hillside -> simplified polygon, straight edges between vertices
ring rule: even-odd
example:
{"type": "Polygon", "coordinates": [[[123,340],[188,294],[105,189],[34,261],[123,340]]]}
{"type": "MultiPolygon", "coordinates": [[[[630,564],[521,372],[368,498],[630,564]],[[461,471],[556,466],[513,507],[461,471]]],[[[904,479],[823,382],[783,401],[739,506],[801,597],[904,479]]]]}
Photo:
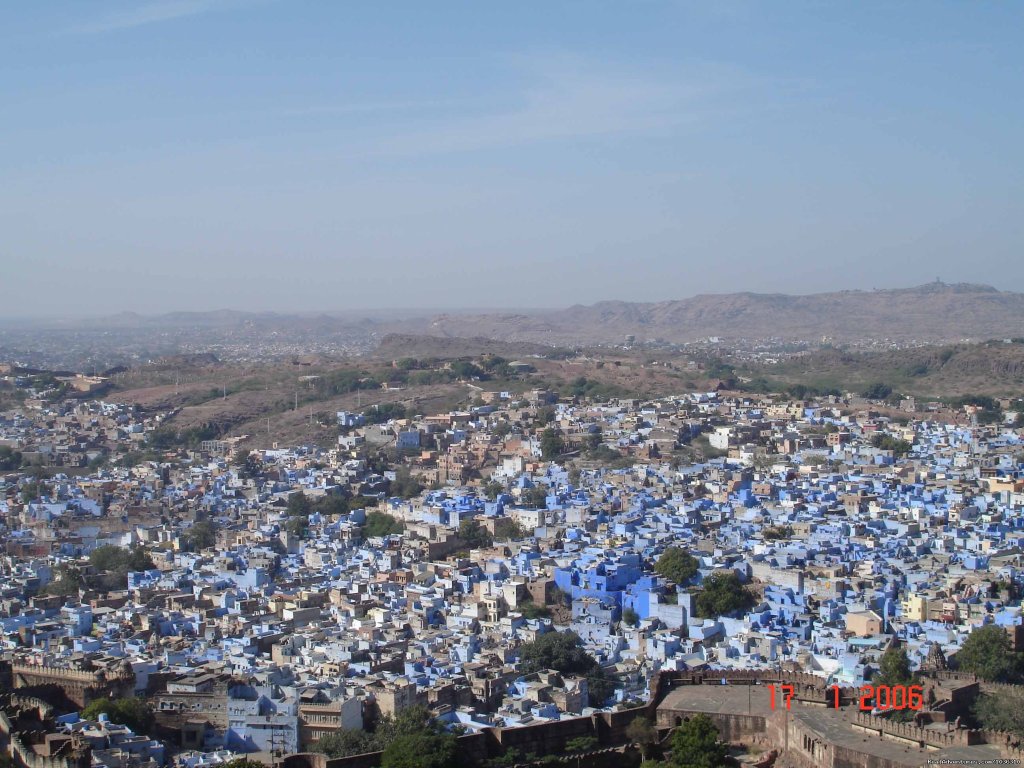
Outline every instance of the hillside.
{"type": "Polygon", "coordinates": [[[975,394],[1019,397],[1024,394],[1024,343],[987,342],[983,344],[932,346],[883,352],[851,352],[827,349],[791,359],[777,366],[764,366],[745,373],[764,378],[773,383],[800,384],[826,389],[833,388],[859,390],[875,382],[885,383],[898,392],[939,397],[950,397],[975,394]]]}
{"type": "Polygon", "coordinates": [[[988,286],[934,283],[912,288],[871,291],[846,291],[806,295],[765,294],[751,293],[700,295],[687,299],[654,303],[606,302],[532,314],[488,314],[472,316],[443,315],[432,319],[429,334],[452,336],[478,336],[511,341],[531,341],[554,345],[567,345],[620,342],[626,335],[635,335],[639,341],[659,339],[677,344],[711,336],[738,338],[833,339],[844,342],[866,338],[942,342],[1024,335],[1024,294],[1000,291],[988,286]]]}

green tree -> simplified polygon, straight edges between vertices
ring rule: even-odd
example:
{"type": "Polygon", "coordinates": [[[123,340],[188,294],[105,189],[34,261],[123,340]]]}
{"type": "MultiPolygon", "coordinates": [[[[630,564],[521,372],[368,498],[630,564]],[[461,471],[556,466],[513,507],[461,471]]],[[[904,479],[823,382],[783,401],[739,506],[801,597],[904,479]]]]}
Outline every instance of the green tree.
{"type": "Polygon", "coordinates": [[[319,739],[316,746],[316,751],[321,752],[331,758],[336,758],[376,751],[378,747],[373,734],[360,729],[343,729],[326,734],[319,739]]]}
{"type": "Polygon", "coordinates": [[[975,701],[972,707],[972,713],[980,725],[987,729],[1012,733],[1020,737],[1024,737],[1024,694],[1017,689],[1009,689],[991,693],[983,693],[975,701]]]}
{"type": "Polygon", "coordinates": [[[103,545],[92,551],[89,556],[89,562],[97,571],[109,571],[122,574],[132,571],[142,571],[151,569],[156,566],[144,548],[140,546],[127,549],[111,545],[103,545]]]}
{"type": "Polygon", "coordinates": [[[294,516],[299,515],[304,516],[308,516],[312,510],[312,506],[308,498],[302,490],[289,495],[288,499],[287,510],[289,516],[294,516]]]}
{"type": "Polygon", "coordinates": [[[912,449],[912,444],[906,440],[895,438],[894,436],[882,433],[875,433],[871,439],[871,445],[882,450],[892,451],[896,457],[901,457],[907,455],[912,449]]]}
{"type": "Polygon", "coordinates": [[[20,468],[22,464],[22,454],[8,446],[0,446],[0,471],[10,471],[20,468]]]}
{"type": "Polygon", "coordinates": [[[82,585],[83,581],[80,570],[77,566],[66,564],[61,564],[57,570],[57,577],[48,584],[46,586],[44,590],[47,594],[55,595],[64,597],[77,596],[82,585]]]}
{"type": "Polygon", "coordinates": [[[493,543],[493,537],[477,520],[462,520],[459,527],[458,536],[466,545],[472,549],[490,547],[493,543]]]}
{"type": "Polygon", "coordinates": [[[698,573],[699,561],[680,547],[669,547],[660,556],[654,567],[655,572],[670,582],[676,584],[685,584],[698,573]]]}
{"type": "Polygon", "coordinates": [[[300,538],[306,534],[308,527],[308,518],[298,515],[288,517],[285,526],[285,530],[289,535],[300,538]]]}
{"type": "Polygon", "coordinates": [[[366,537],[380,537],[400,533],[404,530],[403,524],[396,518],[386,513],[374,510],[368,513],[362,528],[363,535],[366,537]]]}
{"type": "Polygon", "coordinates": [[[538,605],[532,602],[526,602],[519,608],[524,618],[528,619],[549,618],[551,615],[550,609],[546,606],[538,605]]]}
{"type": "Polygon", "coordinates": [[[671,757],[668,764],[682,768],[720,768],[728,764],[728,750],[726,745],[719,741],[719,732],[710,717],[705,714],[697,714],[676,728],[671,736],[671,757]]]}
{"type": "Polygon", "coordinates": [[[445,733],[413,732],[398,736],[384,749],[381,760],[381,768],[453,768],[456,764],[456,739],[453,735],[445,733]]]}
{"type": "Polygon", "coordinates": [[[568,478],[570,485],[577,488],[580,486],[581,474],[581,469],[576,466],[572,466],[568,472],[568,478]]]}
{"type": "Polygon", "coordinates": [[[20,496],[23,504],[27,504],[36,500],[45,493],[45,487],[41,485],[38,481],[34,480],[22,485],[20,496]]]}
{"type": "Polygon", "coordinates": [[[149,705],[145,700],[133,697],[112,699],[97,699],[92,701],[80,712],[83,719],[94,720],[98,718],[100,714],[106,714],[111,722],[128,726],[134,733],[147,736],[154,723],[153,713],[149,705]]]}
{"type": "Polygon", "coordinates": [[[616,686],[595,659],[583,648],[581,639],[573,631],[545,633],[533,641],[522,645],[519,650],[521,671],[527,674],[547,669],[552,669],[564,674],[587,677],[591,706],[602,706],[616,686]]]}
{"type": "Polygon", "coordinates": [[[242,479],[254,479],[260,476],[263,471],[263,465],[258,455],[246,449],[242,449],[236,454],[234,463],[242,479]]]}
{"type": "Polygon", "coordinates": [[[892,387],[882,382],[875,382],[867,387],[861,394],[865,399],[879,400],[883,400],[893,393],[892,387]]]}
{"type": "Polygon", "coordinates": [[[872,680],[875,685],[904,686],[911,684],[913,680],[910,661],[905,648],[901,646],[890,646],[885,652],[880,660],[879,667],[872,680]]]}
{"type": "Polygon", "coordinates": [[[256,760],[243,757],[239,757],[231,760],[224,764],[222,768],[266,768],[265,764],[256,760]]]}
{"type": "Polygon", "coordinates": [[[640,616],[631,608],[627,607],[622,612],[622,622],[630,626],[636,626],[639,622],[640,616]]]}
{"type": "Polygon", "coordinates": [[[1004,628],[990,624],[974,630],[967,638],[962,647],[951,659],[959,670],[971,672],[986,681],[1006,683],[1018,683],[1024,678],[1020,654],[1012,652],[1009,636],[1004,628]]]}
{"type": "Polygon", "coordinates": [[[555,420],[555,409],[550,406],[545,406],[537,409],[535,421],[538,426],[544,426],[551,423],[555,420]]]}
{"type": "Polygon", "coordinates": [[[707,618],[715,618],[751,609],[755,603],[755,596],[744,586],[735,572],[731,571],[714,572],[706,578],[696,599],[696,611],[699,616],[707,618]]]}
{"type": "Polygon", "coordinates": [[[627,727],[625,733],[628,740],[638,746],[644,759],[648,758],[654,746],[658,741],[658,731],[647,718],[641,715],[636,717],[627,727]]]}
{"type": "Polygon", "coordinates": [[[552,459],[562,454],[564,450],[564,441],[560,433],[552,427],[548,427],[543,430],[541,437],[540,444],[543,459],[552,459]]]}
{"type": "Polygon", "coordinates": [[[216,528],[213,523],[207,520],[199,520],[192,525],[182,536],[182,543],[186,551],[190,551],[197,552],[213,546],[216,541],[216,528]]]}
{"type": "Polygon", "coordinates": [[[505,487],[502,483],[492,480],[484,486],[483,493],[486,498],[491,501],[495,501],[499,495],[505,491],[505,487]]]}
{"type": "Polygon", "coordinates": [[[547,496],[549,492],[549,488],[542,484],[540,484],[523,490],[520,497],[521,502],[526,506],[538,508],[542,509],[546,508],[547,496]]]}
{"type": "Polygon", "coordinates": [[[412,476],[408,468],[402,467],[397,471],[395,480],[390,483],[390,492],[393,496],[397,496],[403,498],[412,498],[419,495],[423,490],[423,486],[418,479],[412,476]]]}
{"type": "Polygon", "coordinates": [[[598,739],[592,736],[580,736],[566,741],[565,746],[565,750],[570,753],[575,752],[581,753],[594,751],[599,745],[598,739]]]}

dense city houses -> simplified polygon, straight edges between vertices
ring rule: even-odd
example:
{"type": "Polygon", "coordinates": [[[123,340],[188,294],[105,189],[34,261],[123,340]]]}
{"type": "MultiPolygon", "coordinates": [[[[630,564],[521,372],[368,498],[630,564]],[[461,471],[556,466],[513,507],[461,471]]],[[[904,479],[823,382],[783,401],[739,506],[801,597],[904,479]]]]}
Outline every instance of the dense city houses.
{"type": "Polygon", "coordinates": [[[47,740],[12,739],[22,755],[62,755],[63,765],[210,765],[244,754],[269,763],[419,706],[457,733],[525,727],[648,703],[658,676],[702,673],[711,679],[768,669],[815,676],[824,685],[855,688],[875,680],[888,650],[902,649],[912,670],[946,670],[973,632],[996,626],[1014,650],[1024,646],[1020,598],[1024,495],[1021,438],[1009,409],[1001,422],[981,424],[971,405],[953,412],[908,399],[894,407],[850,395],[805,400],[714,391],[650,400],[583,401],[536,389],[525,393],[489,392],[470,410],[386,420],[371,411],[337,413],[338,442],[329,448],[261,444],[259,436],[156,448],[150,440],[168,416],[102,400],[35,397],[0,416],[0,508],[4,545],[0,623],[8,724],[31,716],[47,740]],[[548,651],[555,637],[566,640],[575,663],[548,651]]]}

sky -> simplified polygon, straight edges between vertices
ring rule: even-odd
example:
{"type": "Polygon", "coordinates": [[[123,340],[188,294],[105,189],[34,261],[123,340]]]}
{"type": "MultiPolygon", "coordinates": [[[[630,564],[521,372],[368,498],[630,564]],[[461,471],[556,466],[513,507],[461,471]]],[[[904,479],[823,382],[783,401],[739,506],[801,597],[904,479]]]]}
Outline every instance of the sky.
{"type": "Polygon", "coordinates": [[[1024,86],[1024,4],[963,2],[686,2],[679,0],[460,2],[249,0],[53,1],[0,4],[0,317],[219,309],[302,311],[436,307],[559,307],[605,300],[657,301],[736,291],[803,293],[910,286],[937,279],[1024,291],[1024,86]]]}

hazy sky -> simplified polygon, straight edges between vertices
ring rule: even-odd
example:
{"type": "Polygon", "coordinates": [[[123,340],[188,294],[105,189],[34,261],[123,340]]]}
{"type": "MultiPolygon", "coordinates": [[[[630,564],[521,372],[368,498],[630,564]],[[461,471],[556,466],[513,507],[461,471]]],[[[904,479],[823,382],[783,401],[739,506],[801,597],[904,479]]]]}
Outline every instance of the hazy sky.
{"type": "Polygon", "coordinates": [[[657,300],[736,290],[798,292],[911,285],[939,278],[1024,290],[1024,45],[1024,3],[1010,2],[572,2],[204,0],[89,2],[4,2],[0,17],[0,316],[214,308],[331,310],[351,307],[558,306],[608,299],[657,300]]]}

